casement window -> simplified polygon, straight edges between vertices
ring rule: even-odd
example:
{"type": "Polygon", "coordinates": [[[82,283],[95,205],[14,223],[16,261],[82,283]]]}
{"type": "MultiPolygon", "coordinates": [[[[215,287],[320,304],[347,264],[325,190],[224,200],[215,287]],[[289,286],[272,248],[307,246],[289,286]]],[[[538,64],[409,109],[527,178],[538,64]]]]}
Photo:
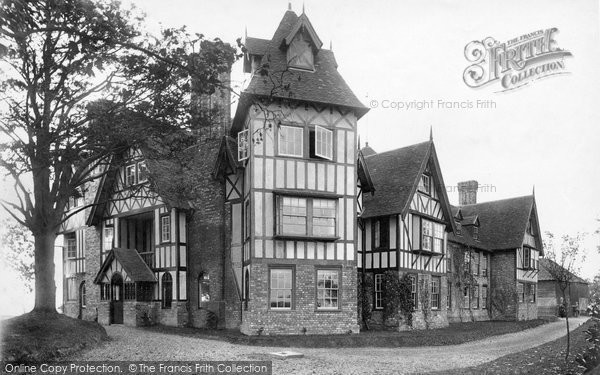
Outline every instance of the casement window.
{"type": "Polygon", "coordinates": [[[529,302],[531,303],[535,303],[536,301],[536,284],[529,284],[529,302]]]}
{"type": "Polygon", "coordinates": [[[468,286],[465,286],[463,289],[463,301],[462,308],[467,309],[469,308],[470,304],[470,295],[469,291],[470,291],[468,286]]]}
{"type": "Polygon", "coordinates": [[[488,289],[487,285],[483,285],[482,288],[482,296],[481,294],[482,300],[482,309],[487,309],[488,295],[488,289]]]}
{"type": "Polygon", "coordinates": [[[522,303],[525,301],[525,291],[524,284],[522,283],[518,283],[517,286],[517,291],[519,302],[522,303]]]}
{"type": "Polygon", "coordinates": [[[269,296],[270,304],[269,303],[270,309],[277,310],[292,310],[293,282],[293,268],[272,268],[270,271],[270,298],[269,296]]]}
{"type": "Polygon", "coordinates": [[[279,151],[279,155],[284,156],[303,157],[304,139],[304,128],[300,127],[296,127],[288,126],[281,125],[279,129],[279,151]]]}
{"type": "Polygon", "coordinates": [[[430,221],[425,219],[421,219],[421,250],[432,251],[440,254],[444,252],[443,246],[444,242],[444,225],[430,221]]]}
{"type": "Polygon", "coordinates": [[[126,300],[135,300],[136,298],[136,290],[135,283],[133,282],[124,282],[123,287],[123,299],[126,300]]]}
{"type": "Polygon", "coordinates": [[[324,310],[339,309],[340,274],[340,270],[333,270],[317,269],[317,292],[316,299],[317,297],[316,305],[318,310],[324,310]]]}
{"type": "Polygon", "coordinates": [[[115,227],[111,226],[106,225],[104,228],[103,233],[103,238],[102,242],[103,248],[104,251],[108,251],[112,249],[113,248],[114,228],[115,227]]]}
{"type": "Polygon", "coordinates": [[[147,165],[145,161],[141,161],[137,163],[137,182],[140,183],[146,182],[148,180],[148,176],[149,172],[148,173],[147,165]]]}
{"type": "Polygon", "coordinates": [[[77,291],[78,289],[75,278],[68,278],[66,279],[67,291],[67,300],[72,301],[77,301],[77,291]]]}
{"type": "Polygon", "coordinates": [[[452,305],[452,284],[450,280],[448,280],[447,283],[447,290],[446,307],[449,311],[450,310],[452,305]]]}
{"type": "Polygon", "coordinates": [[[165,215],[160,217],[161,240],[162,243],[169,242],[171,241],[171,224],[170,215],[165,215]]]}
{"type": "Polygon", "coordinates": [[[438,310],[440,309],[440,292],[441,278],[438,276],[433,276],[431,280],[431,309],[438,310]]]}
{"type": "Polygon", "coordinates": [[[205,274],[201,274],[198,278],[198,297],[199,307],[201,307],[201,303],[206,302],[210,302],[211,299],[210,294],[210,282],[209,275],[205,274]]]}
{"type": "Polygon", "coordinates": [[[409,276],[411,280],[411,297],[413,305],[413,309],[416,310],[418,306],[418,302],[417,298],[418,296],[417,283],[417,276],[415,275],[409,275],[409,276]]]}
{"type": "Polygon", "coordinates": [[[473,255],[474,260],[473,265],[473,275],[477,276],[479,275],[480,263],[481,258],[480,257],[480,253],[478,252],[474,252],[473,255]]]}
{"type": "Polygon", "coordinates": [[[523,269],[536,269],[535,259],[534,258],[533,253],[531,248],[527,247],[524,246],[522,250],[523,256],[522,261],[523,265],[523,269]]]}
{"type": "Polygon", "coordinates": [[[464,268],[464,272],[470,272],[471,262],[471,252],[469,251],[465,251],[464,254],[464,265],[463,263],[464,268]]]}
{"type": "Polygon", "coordinates": [[[479,309],[480,305],[479,294],[479,287],[480,286],[476,285],[473,288],[473,301],[472,299],[473,308],[478,309],[479,309]]]}
{"type": "Polygon", "coordinates": [[[249,155],[249,130],[247,129],[238,133],[237,137],[238,155],[238,161],[242,161],[248,159],[249,155]]]}
{"type": "Polygon", "coordinates": [[[125,185],[126,187],[135,185],[136,183],[136,164],[130,164],[132,165],[127,165],[125,168],[125,185]]]}
{"type": "Polygon", "coordinates": [[[290,44],[287,51],[287,58],[288,66],[291,68],[313,71],[314,69],[314,58],[312,49],[308,41],[304,37],[302,33],[298,33],[290,44]]]}
{"type": "Polygon", "coordinates": [[[429,175],[423,174],[421,177],[418,188],[419,191],[428,194],[432,193],[431,192],[431,178],[429,175]]]}
{"type": "Polygon", "coordinates": [[[314,130],[310,130],[310,157],[312,158],[316,157],[331,160],[333,159],[333,131],[327,129],[320,126],[315,126],[314,130]]]}
{"type": "Polygon", "coordinates": [[[383,274],[376,274],[375,277],[375,286],[374,290],[375,296],[374,300],[375,302],[375,309],[383,309],[383,274]]]}
{"type": "Polygon", "coordinates": [[[456,221],[455,224],[456,228],[456,232],[454,233],[458,236],[461,236],[462,230],[462,224],[460,222],[456,221]]]}
{"type": "Polygon", "coordinates": [[[306,197],[277,196],[277,235],[282,236],[306,236],[322,238],[332,238],[336,236],[337,199],[312,198],[306,197]]]}
{"type": "Polygon", "coordinates": [[[373,237],[374,241],[373,246],[375,249],[384,248],[389,248],[389,217],[383,217],[375,220],[374,224],[373,233],[373,237]]]}
{"type": "Polygon", "coordinates": [[[65,234],[65,242],[67,259],[72,259],[77,258],[76,232],[72,232],[72,233],[65,234]]]}
{"type": "Polygon", "coordinates": [[[107,283],[102,283],[104,284],[100,284],[100,299],[101,301],[105,301],[110,300],[111,296],[110,298],[111,285],[107,283]]]}
{"type": "Polygon", "coordinates": [[[172,305],[173,293],[173,283],[171,273],[167,272],[162,275],[161,283],[162,289],[161,287],[162,294],[161,292],[162,302],[162,308],[166,309],[170,309],[172,305]]]}
{"type": "Polygon", "coordinates": [[[79,297],[80,305],[82,308],[86,308],[87,304],[87,298],[85,281],[82,281],[79,288],[79,297]]]}
{"type": "Polygon", "coordinates": [[[531,218],[529,219],[527,226],[527,233],[534,237],[535,233],[533,222],[531,218]]]}
{"type": "Polygon", "coordinates": [[[479,240],[479,227],[477,226],[473,226],[473,239],[475,240],[479,240]]]}
{"type": "Polygon", "coordinates": [[[482,269],[482,273],[481,271],[482,276],[487,277],[488,271],[488,255],[485,253],[481,253],[482,258],[481,263],[482,269]]]}

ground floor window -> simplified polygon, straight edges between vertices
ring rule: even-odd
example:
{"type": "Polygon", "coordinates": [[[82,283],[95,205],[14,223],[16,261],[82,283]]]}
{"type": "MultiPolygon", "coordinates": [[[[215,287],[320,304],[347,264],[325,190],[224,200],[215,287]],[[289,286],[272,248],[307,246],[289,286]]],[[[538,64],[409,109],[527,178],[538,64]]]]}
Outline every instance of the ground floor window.
{"type": "Polygon", "coordinates": [[[172,293],[173,289],[172,282],[172,278],[171,273],[167,272],[162,275],[162,308],[169,309],[172,305],[173,294],[172,293]]]}
{"type": "Polygon", "coordinates": [[[339,309],[339,294],[340,274],[340,270],[329,270],[319,269],[317,272],[317,309],[339,309]]]}
{"type": "Polygon", "coordinates": [[[80,302],[80,306],[83,308],[87,307],[86,306],[86,288],[85,281],[83,281],[80,285],[80,296],[79,294],[80,302]]]}
{"type": "Polygon", "coordinates": [[[375,294],[375,309],[382,309],[383,307],[383,274],[376,274],[375,277],[375,286],[374,290],[375,294]]]}
{"type": "Polygon", "coordinates": [[[78,289],[75,278],[68,278],[66,279],[67,289],[67,300],[73,301],[77,301],[77,289],[78,289]]]}
{"type": "Polygon", "coordinates": [[[476,285],[473,288],[473,301],[472,299],[473,304],[473,308],[477,309],[480,307],[479,292],[479,287],[480,286],[476,285]]]}
{"type": "Polygon", "coordinates": [[[292,309],[293,281],[293,268],[274,268],[270,270],[270,303],[269,305],[271,309],[290,310],[292,309]]]}
{"type": "Polygon", "coordinates": [[[529,302],[534,303],[536,300],[536,285],[534,284],[530,284],[529,287],[529,302]]]}
{"type": "Polygon", "coordinates": [[[210,302],[210,283],[209,276],[206,274],[201,274],[198,279],[198,298],[199,304],[203,302],[210,302]]]}
{"type": "Polygon", "coordinates": [[[441,278],[438,276],[433,276],[431,282],[431,308],[436,310],[440,308],[440,288],[441,278]]]}
{"type": "Polygon", "coordinates": [[[418,308],[417,299],[417,294],[418,296],[417,289],[417,276],[415,275],[409,275],[409,276],[411,280],[411,296],[413,307],[416,310],[418,308]]]}
{"type": "Polygon", "coordinates": [[[125,282],[123,287],[124,291],[124,300],[135,300],[136,298],[136,292],[135,283],[133,282],[125,282]]]}
{"type": "Polygon", "coordinates": [[[487,309],[488,293],[488,289],[487,285],[483,285],[482,288],[482,309],[487,309]]]}
{"type": "Polygon", "coordinates": [[[109,284],[104,283],[100,285],[100,298],[103,302],[104,301],[110,300],[110,284],[109,284]]]}
{"type": "Polygon", "coordinates": [[[467,286],[466,285],[463,289],[463,299],[462,308],[468,309],[469,308],[470,300],[469,291],[469,287],[467,286]]]}
{"type": "Polygon", "coordinates": [[[518,283],[517,286],[517,291],[519,302],[522,303],[525,301],[525,291],[524,284],[522,283],[518,283]]]}
{"type": "Polygon", "coordinates": [[[447,283],[447,292],[446,307],[448,310],[451,309],[452,295],[452,285],[450,280],[448,280],[447,283]]]}

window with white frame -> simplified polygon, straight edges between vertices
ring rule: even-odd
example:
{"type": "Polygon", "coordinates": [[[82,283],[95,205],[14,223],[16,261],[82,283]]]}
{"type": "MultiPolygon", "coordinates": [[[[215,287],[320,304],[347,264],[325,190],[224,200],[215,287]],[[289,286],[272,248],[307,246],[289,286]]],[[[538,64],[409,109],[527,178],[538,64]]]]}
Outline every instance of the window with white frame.
{"type": "Polygon", "coordinates": [[[440,308],[440,290],[441,278],[438,276],[432,276],[431,283],[431,308],[435,310],[441,309],[440,308]]]}
{"type": "Polygon", "coordinates": [[[524,284],[519,282],[517,285],[517,288],[518,300],[520,303],[524,302],[525,298],[524,284]]]}
{"type": "Polygon", "coordinates": [[[106,251],[110,250],[113,248],[114,228],[115,227],[106,225],[104,228],[103,235],[103,250],[106,251]]]}
{"type": "Polygon", "coordinates": [[[320,126],[315,126],[314,137],[314,155],[328,160],[332,160],[333,156],[333,131],[327,129],[320,126]]]}
{"type": "Polygon", "coordinates": [[[160,217],[160,221],[161,225],[160,224],[161,232],[161,242],[170,242],[171,240],[171,226],[170,215],[165,215],[160,217]]]}
{"type": "Polygon", "coordinates": [[[473,308],[477,309],[480,307],[479,302],[480,304],[479,297],[479,286],[477,285],[476,284],[473,288],[473,298],[472,302],[473,304],[473,308]]]}
{"type": "Polygon", "coordinates": [[[482,309],[487,309],[488,293],[488,289],[487,285],[483,285],[482,288],[481,296],[482,298],[482,309]]]}
{"type": "Polygon", "coordinates": [[[238,133],[237,145],[238,147],[238,161],[246,160],[249,156],[249,130],[247,129],[238,133]]]}
{"type": "Polygon", "coordinates": [[[317,272],[317,309],[339,309],[339,298],[340,270],[329,270],[319,269],[317,272]]]}
{"type": "Polygon", "coordinates": [[[477,276],[478,274],[479,276],[480,262],[480,253],[478,252],[474,252],[473,255],[474,262],[473,263],[473,275],[477,276]]]}
{"type": "Polygon", "coordinates": [[[72,233],[65,234],[65,242],[67,257],[69,259],[77,258],[76,232],[72,232],[72,233]]]}
{"type": "Polygon", "coordinates": [[[429,220],[421,219],[421,250],[432,251],[440,254],[444,252],[444,225],[430,221],[429,220]]]}
{"type": "Polygon", "coordinates": [[[337,199],[332,199],[305,197],[277,196],[277,235],[284,236],[306,236],[326,238],[334,238],[336,234],[337,199]]]}
{"type": "Polygon", "coordinates": [[[137,182],[140,183],[146,182],[148,180],[148,176],[149,172],[148,173],[147,165],[145,161],[141,161],[137,163],[137,182]]]}
{"type": "Polygon", "coordinates": [[[136,164],[130,164],[132,165],[127,165],[125,168],[125,186],[131,186],[136,184],[136,164]]]}
{"type": "Polygon", "coordinates": [[[482,270],[482,276],[486,277],[488,272],[488,255],[485,253],[481,253],[482,258],[481,262],[482,270]]]}
{"type": "Polygon", "coordinates": [[[418,303],[417,296],[418,298],[417,283],[417,276],[415,275],[409,275],[409,276],[411,280],[411,297],[413,305],[413,309],[415,309],[416,310],[418,306],[417,301],[418,303]]]}
{"type": "Polygon", "coordinates": [[[284,156],[303,157],[304,139],[304,128],[300,127],[296,127],[288,126],[281,125],[279,129],[278,147],[279,155],[284,156]]]}
{"type": "Polygon", "coordinates": [[[522,252],[523,250],[523,269],[534,269],[535,267],[535,261],[532,253],[532,249],[524,246],[522,252]]]}
{"type": "Polygon", "coordinates": [[[382,309],[383,307],[383,274],[376,274],[375,277],[375,286],[374,290],[375,294],[374,298],[375,302],[375,309],[382,309]]]}
{"type": "Polygon", "coordinates": [[[532,303],[536,302],[536,284],[529,284],[529,302],[532,303]]]}
{"type": "Polygon", "coordinates": [[[292,310],[293,277],[293,269],[289,268],[284,268],[280,269],[274,268],[270,270],[270,302],[269,306],[272,309],[292,310]]]}
{"type": "Polygon", "coordinates": [[[424,193],[429,194],[431,193],[431,178],[429,175],[423,174],[421,177],[418,188],[418,190],[424,193]]]}
{"type": "Polygon", "coordinates": [[[446,303],[446,307],[449,311],[451,309],[452,297],[452,283],[449,279],[447,282],[447,294],[446,303]]]}

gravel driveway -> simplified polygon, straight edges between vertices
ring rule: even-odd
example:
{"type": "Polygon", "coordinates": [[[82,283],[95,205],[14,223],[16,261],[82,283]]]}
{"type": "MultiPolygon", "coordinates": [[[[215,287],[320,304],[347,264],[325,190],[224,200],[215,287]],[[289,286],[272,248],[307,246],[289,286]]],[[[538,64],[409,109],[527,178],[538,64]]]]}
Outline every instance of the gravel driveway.
{"type": "MultiPolygon", "coordinates": [[[[285,348],[303,353],[306,357],[299,359],[275,359],[267,353],[283,350],[276,348],[235,345],[221,341],[157,333],[135,328],[120,326],[106,326],[111,341],[99,347],[79,354],[71,360],[169,360],[191,361],[196,360],[273,360],[273,374],[401,374],[452,369],[478,365],[508,354],[531,348],[556,339],[566,334],[565,321],[561,320],[521,332],[502,335],[460,345],[429,347],[403,348],[349,348],[335,349],[285,348]]],[[[587,317],[570,319],[572,329],[585,322],[587,317]]]]}

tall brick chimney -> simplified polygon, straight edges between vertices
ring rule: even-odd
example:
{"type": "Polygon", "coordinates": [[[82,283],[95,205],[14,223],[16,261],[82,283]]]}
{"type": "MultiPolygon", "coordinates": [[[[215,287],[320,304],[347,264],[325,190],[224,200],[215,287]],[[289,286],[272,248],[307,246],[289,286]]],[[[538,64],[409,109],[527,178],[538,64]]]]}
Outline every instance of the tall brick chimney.
{"type": "Polygon", "coordinates": [[[459,203],[460,206],[464,205],[473,204],[477,204],[477,198],[478,182],[474,180],[470,180],[458,183],[459,203]]]}

